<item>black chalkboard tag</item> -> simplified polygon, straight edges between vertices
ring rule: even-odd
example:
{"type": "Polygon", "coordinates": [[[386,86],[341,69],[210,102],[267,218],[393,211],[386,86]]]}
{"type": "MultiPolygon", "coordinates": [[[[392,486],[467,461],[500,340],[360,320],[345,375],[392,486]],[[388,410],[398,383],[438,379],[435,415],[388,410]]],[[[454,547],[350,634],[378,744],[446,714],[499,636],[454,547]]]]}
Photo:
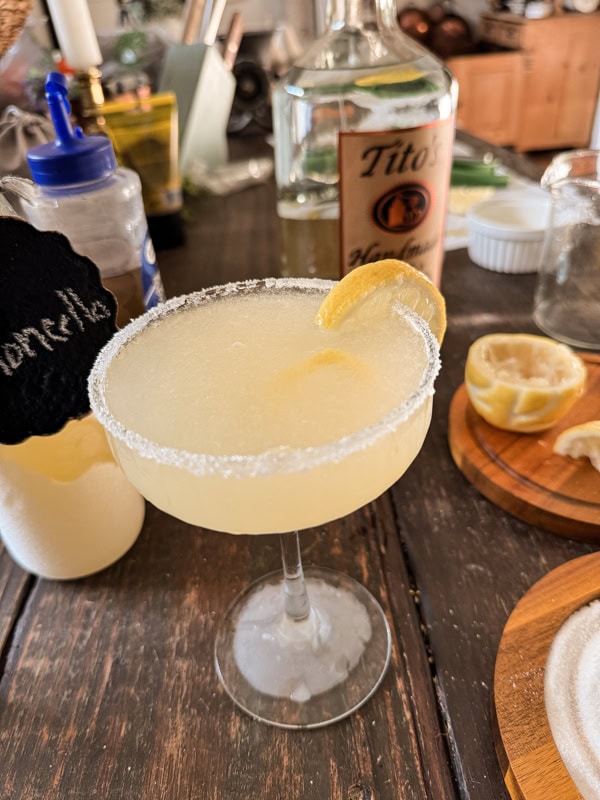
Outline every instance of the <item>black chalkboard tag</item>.
{"type": "Polygon", "coordinates": [[[69,420],[82,417],[90,411],[87,389],[87,377],[100,350],[116,331],[116,302],[114,297],[101,283],[99,270],[91,260],[75,253],[66,237],[60,233],[39,231],[28,223],[15,217],[0,217],[0,443],[15,444],[32,435],[48,435],[58,432],[69,420]]]}

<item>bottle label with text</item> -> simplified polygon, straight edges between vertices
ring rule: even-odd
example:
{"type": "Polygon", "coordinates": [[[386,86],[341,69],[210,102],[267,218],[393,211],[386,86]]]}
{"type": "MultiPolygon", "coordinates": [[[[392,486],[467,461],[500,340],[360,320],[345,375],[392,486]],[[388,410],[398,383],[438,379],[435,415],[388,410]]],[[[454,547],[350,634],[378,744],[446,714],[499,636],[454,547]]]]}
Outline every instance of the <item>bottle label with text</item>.
{"type": "Polygon", "coordinates": [[[454,134],[454,119],[450,118],[412,129],[403,129],[381,132],[350,131],[339,133],[340,266],[342,275],[363,264],[386,258],[401,259],[420,269],[439,287],[443,254],[444,234],[454,134]]]}
{"type": "Polygon", "coordinates": [[[149,310],[165,300],[165,294],[160,274],[158,269],[156,256],[153,244],[148,232],[146,234],[142,251],[142,288],[145,308],[149,310]]]}

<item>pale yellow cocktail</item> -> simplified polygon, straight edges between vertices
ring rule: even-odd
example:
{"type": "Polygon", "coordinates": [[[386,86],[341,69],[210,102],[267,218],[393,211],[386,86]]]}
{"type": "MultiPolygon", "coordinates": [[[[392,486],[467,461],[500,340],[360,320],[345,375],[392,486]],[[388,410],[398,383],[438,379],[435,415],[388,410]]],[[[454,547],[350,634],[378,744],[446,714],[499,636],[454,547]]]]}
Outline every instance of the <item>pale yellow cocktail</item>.
{"type": "MultiPolygon", "coordinates": [[[[303,573],[296,532],[344,516],[380,495],[400,477],[418,453],[430,424],[434,381],[439,369],[439,343],[423,318],[395,299],[399,281],[409,302],[435,291],[407,266],[386,263],[365,275],[369,295],[369,281],[389,283],[359,307],[349,323],[338,320],[347,314],[345,294],[321,320],[318,316],[335,283],[311,279],[268,279],[218,287],[167,302],[126,326],[102,351],[90,377],[91,407],[106,429],[117,459],[131,482],[157,507],[192,524],[230,533],[281,533],[284,571],[257,582],[230,609],[218,633],[215,651],[217,670],[225,688],[239,706],[261,720],[284,727],[317,727],[341,718],[365,702],[380,683],[390,658],[391,637],[384,613],[372,594],[349,576],[314,567],[303,573]]],[[[350,295],[363,292],[363,275],[357,272],[350,286],[350,295]]],[[[438,339],[444,334],[445,316],[438,321],[438,339]]]]}
{"type": "Polygon", "coordinates": [[[128,328],[111,343],[114,353],[103,379],[98,415],[104,423],[108,413],[117,421],[107,425],[118,458],[133,484],[158,507],[193,524],[234,533],[273,533],[314,526],[349,513],[382,493],[402,474],[418,452],[430,422],[431,392],[421,397],[424,382],[431,386],[431,354],[415,316],[396,312],[379,325],[323,332],[312,320],[330,283],[311,280],[273,283],[272,290],[256,292],[204,293],[161,307],[152,322],[128,328]]]}

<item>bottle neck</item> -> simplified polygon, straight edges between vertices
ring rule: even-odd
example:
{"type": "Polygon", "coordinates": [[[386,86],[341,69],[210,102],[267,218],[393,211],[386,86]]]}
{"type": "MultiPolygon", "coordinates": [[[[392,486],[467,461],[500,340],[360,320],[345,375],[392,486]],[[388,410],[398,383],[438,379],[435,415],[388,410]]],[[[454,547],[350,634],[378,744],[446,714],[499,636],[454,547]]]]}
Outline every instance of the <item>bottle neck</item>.
{"type": "Polygon", "coordinates": [[[79,97],[73,102],[74,108],[79,124],[86,135],[106,134],[105,127],[105,119],[102,113],[102,109],[104,102],[104,95],[101,80],[101,73],[98,68],[93,67],[86,71],[81,71],[76,74],[75,80],[79,89],[79,97]]]}
{"type": "Polygon", "coordinates": [[[329,0],[328,9],[328,27],[332,30],[337,30],[343,27],[362,29],[369,27],[377,26],[381,29],[388,28],[398,28],[397,17],[397,5],[396,0],[329,0]]]}
{"type": "Polygon", "coordinates": [[[44,196],[78,195],[95,192],[103,188],[115,180],[115,176],[121,171],[117,168],[113,173],[95,179],[74,183],[55,186],[51,185],[44,185],[40,187],[44,196]]]}

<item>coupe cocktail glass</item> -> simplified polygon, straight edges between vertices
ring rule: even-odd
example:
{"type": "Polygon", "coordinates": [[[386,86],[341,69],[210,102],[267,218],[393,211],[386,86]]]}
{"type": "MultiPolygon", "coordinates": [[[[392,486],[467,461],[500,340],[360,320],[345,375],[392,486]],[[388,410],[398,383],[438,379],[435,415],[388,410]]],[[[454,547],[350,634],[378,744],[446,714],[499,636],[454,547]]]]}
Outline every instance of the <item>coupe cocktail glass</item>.
{"type": "Polygon", "coordinates": [[[157,507],[191,524],[229,533],[281,533],[283,571],[258,580],[236,600],[219,628],[215,650],[217,670],[227,692],[240,707],[258,719],[287,728],[316,727],[341,719],[363,704],[380,684],[390,658],[390,629],[379,603],[362,585],[342,573],[314,567],[303,571],[297,532],[345,516],[380,495],[401,476],[421,448],[430,422],[434,381],[439,369],[439,346],[424,320],[407,308],[396,303],[377,321],[344,323],[335,331],[320,330],[312,320],[333,282],[310,279],[267,279],[224,285],[168,301],[121,329],[102,351],[89,378],[91,408],[105,428],[117,458],[129,480],[157,507]]]}

